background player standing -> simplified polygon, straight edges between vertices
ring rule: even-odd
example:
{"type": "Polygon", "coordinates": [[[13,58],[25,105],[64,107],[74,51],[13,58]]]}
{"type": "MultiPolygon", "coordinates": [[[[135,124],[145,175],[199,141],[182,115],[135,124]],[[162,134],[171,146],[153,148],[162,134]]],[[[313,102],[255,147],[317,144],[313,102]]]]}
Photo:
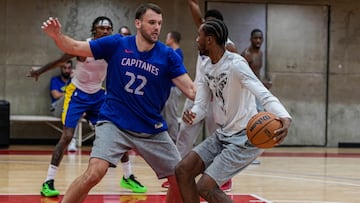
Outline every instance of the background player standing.
{"type": "MultiPolygon", "coordinates": [[[[162,112],[162,114],[167,123],[168,127],[168,131],[170,136],[172,140],[176,143],[177,136],[179,131],[179,120],[180,114],[178,109],[182,94],[180,90],[174,85],[171,88],[170,94],[162,112]]],[[[165,44],[172,48],[179,55],[183,62],[183,53],[180,47],[181,35],[178,31],[171,31],[169,32],[168,32],[166,37],[165,44]]],[[[161,186],[164,188],[168,188],[170,184],[169,183],[168,181],[164,181],[161,186]]]]}

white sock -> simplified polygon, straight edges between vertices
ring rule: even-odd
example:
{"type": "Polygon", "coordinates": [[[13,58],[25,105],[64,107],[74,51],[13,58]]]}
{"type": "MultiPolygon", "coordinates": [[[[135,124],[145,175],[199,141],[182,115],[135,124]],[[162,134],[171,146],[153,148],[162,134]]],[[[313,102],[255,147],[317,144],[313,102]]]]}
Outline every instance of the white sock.
{"type": "Polygon", "coordinates": [[[124,176],[126,179],[130,177],[131,174],[132,176],[132,169],[130,159],[129,161],[121,163],[122,165],[123,170],[124,172],[124,176]]]}
{"type": "Polygon", "coordinates": [[[53,179],[54,179],[57,172],[58,167],[54,165],[51,165],[50,163],[48,170],[48,175],[47,173],[46,181],[53,179]]]}

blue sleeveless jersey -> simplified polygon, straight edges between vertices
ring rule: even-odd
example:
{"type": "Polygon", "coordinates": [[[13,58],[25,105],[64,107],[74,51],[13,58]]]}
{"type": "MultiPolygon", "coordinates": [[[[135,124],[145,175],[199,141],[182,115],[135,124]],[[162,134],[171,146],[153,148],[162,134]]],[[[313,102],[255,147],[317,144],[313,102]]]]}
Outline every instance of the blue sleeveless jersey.
{"type": "Polygon", "coordinates": [[[135,36],[125,37],[118,35],[112,35],[90,41],[90,46],[95,59],[105,59],[108,64],[106,83],[107,96],[99,114],[99,120],[109,120],[122,129],[143,133],[154,134],[167,130],[167,126],[161,114],[162,109],[169,95],[172,82],[170,80],[186,73],[186,70],[179,56],[170,48],[158,41],[153,48],[147,52],[139,52],[136,47],[135,36]]]}

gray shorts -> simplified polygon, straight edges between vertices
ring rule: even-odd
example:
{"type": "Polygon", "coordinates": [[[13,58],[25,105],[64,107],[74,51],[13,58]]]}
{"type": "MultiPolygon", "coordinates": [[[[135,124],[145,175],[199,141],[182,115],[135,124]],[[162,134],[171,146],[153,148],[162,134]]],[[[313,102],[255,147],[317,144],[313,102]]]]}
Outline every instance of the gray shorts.
{"type": "Polygon", "coordinates": [[[155,172],[159,179],[174,175],[175,166],[181,159],[179,152],[177,150],[175,145],[166,131],[153,135],[142,133],[136,133],[120,129],[112,123],[108,121],[99,121],[96,126],[95,130],[96,136],[90,157],[100,158],[109,162],[111,167],[116,167],[118,163],[124,154],[131,149],[139,153],[155,172]]]}
{"type": "Polygon", "coordinates": [[[61,97],[57,100],[52,103],[50,108],[50,112],[51,112],[53,116],[60,118],[61,118],[62,113],[63,111],[64,99],[65,97],[63,96],[61,97]]]}
{"type": "MultiPolygon", "coordinates": [[[[197,123],[191,125],[185,124],[182,120],[180,123],[180,127],[176,142],[176,145],[182,157],[185,157],[191,150],[192,149],[197,138],[200,134],[205,133],[205,135],[210,135],[220,126],[215,123],[212,110],[213,103],[211,102],[208,107],[207,113],[205,118],[197,123]],[[200,132],[203,130],[203,126],[204,122],[206,127],[206,132],[200,132]]],[[[191,109],[193,105],[193,101],[186,99],[183,112],[186,110],[191,109]]]]}
{"type": "Polygon", "coordinates": [[[258,148],[251,145],[248,141],[245,130],[231,136],[225,136],[216,131],[209,137],[202,142],[193,149],[200,157],[204,162],[206,168],[204,172],[205,173],[214,179],[219,186],[223,185],[227,181],[245,168],[255,160],[264,150],[258,148]]]}

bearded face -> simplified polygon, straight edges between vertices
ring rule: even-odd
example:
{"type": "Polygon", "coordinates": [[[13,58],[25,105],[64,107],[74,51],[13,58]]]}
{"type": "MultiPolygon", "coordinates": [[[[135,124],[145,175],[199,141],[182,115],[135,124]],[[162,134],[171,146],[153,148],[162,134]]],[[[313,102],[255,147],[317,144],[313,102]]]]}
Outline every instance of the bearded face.
{"type": "Polygon", "coordinates": [[[61,66],[61,76],[66,79],[70,79],[72,72],[72,64],[70,63],[65,63],[65,64],[61,66]]]}
{"type": "Polygon", "coordinates": [[[160,31],[161,31],[162,19],[162,15],[155,12],[150,9],[146,11],[146,12],[141,19],[137,19],[136,22],[136,26],[141,37],[145,40],[150,44],[156,43],[159,39],[160,31]]]}
{"type": "Polygon", "coordinates": [[[66,79],[70,79],[71,73],[67,72],[61,72],[61,76],[66,79]]]}

